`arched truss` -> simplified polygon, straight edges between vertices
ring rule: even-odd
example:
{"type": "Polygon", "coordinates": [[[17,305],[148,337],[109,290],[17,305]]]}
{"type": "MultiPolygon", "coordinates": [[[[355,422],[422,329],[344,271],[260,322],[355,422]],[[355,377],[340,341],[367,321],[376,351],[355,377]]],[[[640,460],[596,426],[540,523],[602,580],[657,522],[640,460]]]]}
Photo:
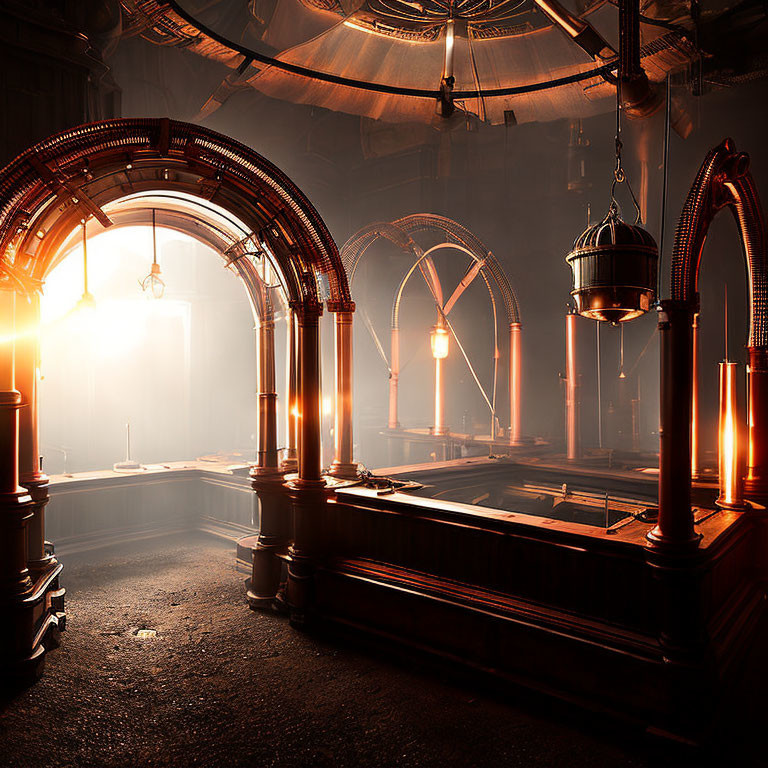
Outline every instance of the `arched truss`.
{"type": "MultiPolygon", "coordinates": [[[[477,257],[483,263],[482,272],[492,280],[503,300],[508,323],[520,323],[519,303],[507,276],[494,256],[477,237],[464,226],[448,218],[433,214],[413,214],[390,223],[375,223],[367,226],[351,237],[342,247],[341,257],[351,285],[360,261],[369,247],[379,238],[386,238],[405,251],[411,251],[417,260],[423,252],[412,236],[421,232],[431,232],[443,237],[446,242],[454,242],[461,245],[477,257]]],[[[435,275],[433,265],[428,266],[431,275],[435,275]]],[[[435,277],[428,278],[424,279],[435,281],[435,277]]],[[[439,280],[436,286],[439,290],[439,280]]]]}
{"type": "Polygon", "coordinates": [[[413,214],[391,222],[382,222],[371,224],[357,232],[342,246],[341,257],[351,285],[361,260],[370,246],[380,238],[386,239],[414,257],[414,264],[399,286],[392,308],[390,402],[389,427],[397,426],[397,398],[399,371],[399,315],[400,299],[406,283],[418,266],[438,306],[442,310],[444,303],[442,287],[431,254],[440,248],[452,249],[470,257],[470,266],[467,273],[448,302],[452,306],[466,287],[479,274],[487,287],[494,317],[494,339],[497,334],[495,288],[502,298],[510,333],[510,366],[509,379],[510,401],[510,436],[513,443],[520,442],[520,332],[521,328],[519,304],[508,278],[495,257],[476,236],[460,224],[448,218],[432,214],[413,214]],[[441,245],[425,252],[413,237],[422,232],[436,234],[444,240],[441,245]]]}
{"type": "Polygon", "coordinates": [[[733,140],[728,139],[708,153],[687,196],[676,232],[671,265],[671,301],[662,302],[660,317],[662,387],[659,495],[659,523],[648,538],[661,545],[696,542],[691,507],[691,426],[693,390],[695,378],[693,363],[694,319],[699,310],[698,280],[703,249],[710,225],[719,211],[729,207],[738,224],[742,248],[746,260],[749,289],[750,316],[748,341],[749,445],[745,490],[747,497],[761,503],[768,501],[768,245],[762,209],[754,180],[749,171],[749,155],[737,152],[733,140]]]}
{"type": "MultiPolygon", "coordinates": [[[[111,223],[109,229],[134,226],[153,226],[153,215],[156,226],[182,233],[209,247],[223,259],[224,265],[241,279],[247,291],[255,321],[269,321],[273,317],[276,304],[280,302],[287,310],[287,296],[278,271],[267,253],[251,242],[249,229],[234,216],[215,204],[177,192],[168,191],[133,194],[104,205],[102,209],[111,223]]],[[[48,270],[52,269],[69,253],[80,244],[82,233],[78,226],[62,243],[48,270]]],[[[94,216],[85,224],[87,237],[92,238],[108,229],[94,216]]]]}
{"type": "Polygon", "coordinates": [[[107,227],[112,223],[102,208],[108,203],[138,192],[176,191],[213,202],[238,218],[249,231],[244,242],[272,258],[281,275],[289,303],[298,310],[316,308],[327,298],[332,311],[353,311],[345,272],[336,245],[317,212],[299,189],[274,165],[246,146],[205,128],[166,119],[119,119],[77,127],[50,138],[29,149],[0,171],[0,246],[3,279],[26,291],[40,285],[64,242],[81,220],[94,217],[107,227]]]}

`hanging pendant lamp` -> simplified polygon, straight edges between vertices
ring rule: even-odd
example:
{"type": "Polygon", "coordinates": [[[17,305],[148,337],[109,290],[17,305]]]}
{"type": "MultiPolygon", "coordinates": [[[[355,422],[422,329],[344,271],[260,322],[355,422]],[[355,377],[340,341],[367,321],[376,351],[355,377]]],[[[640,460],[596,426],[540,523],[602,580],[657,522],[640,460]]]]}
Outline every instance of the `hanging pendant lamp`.
{"type": "Polygon", "coordinates": [[[161,271],[157,259],[156,222],[156,210],[152,209],[152,231],[153,253],[153,261],[150,272],[144,279],[140,281],[141,288],[145,292],[149,290],[152,297],[158,299],[163,297],[165,289],[165,284],[161,277],[161,271]]]}

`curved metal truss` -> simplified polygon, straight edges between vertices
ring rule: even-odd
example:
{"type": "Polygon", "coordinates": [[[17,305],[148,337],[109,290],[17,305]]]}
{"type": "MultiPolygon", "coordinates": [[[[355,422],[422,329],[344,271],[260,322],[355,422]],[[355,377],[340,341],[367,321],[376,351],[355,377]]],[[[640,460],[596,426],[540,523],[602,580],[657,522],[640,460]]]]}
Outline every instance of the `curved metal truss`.
{"type": "MultiPolygon", "coordinates": [[[[439,322],[446,324],[455,338],[455,333],[447,316],[463,292],[479,274],[488,291],[494,322],[494,348],[498,349],[497,336],[496,293],[502,298],[510,334],[509,392],[510,396],[510,443],[520,443],[520,385],[521,326],[519,304],[508,277],[490,250],[467,228],[451,219],[434,214],[413,214],[391,222],[379,222],[366,226],[350,238],[341,249],[341,257],[351,285],[362,258],[378,239],[384,238],[413,257],[413,264],[400,282],[393,302],[391,326],[390,393],[389,426],[395,429],[398,425],[399,347],[399,309],[404,288],[412,274],[419,269],[433,297],[439,313],[439,322]],[[444,299],[442,285],[432,258],[432,253],[444,249],[466,255],[470,260],[467,272],[448,300],[444,299]],[[441,243],[425,251],[415,238],[422,233],[437,235],[441,243]]],[[[495,417],[496,366],[499,355],[494,355],[494,380],[493,393],[490,398],[486,395],[458,338],[457,343],[483,396],[495,417]]]]}
{"type": "Polygon", "coordinates": [[[81,221],[94,218],[107,228],[112,222],[102,208],[112,201],[141,192],[180,191],[203,201],[209,200],[235,216],[247,227],[247,245],[271,260],[280,273],[289,302],[298,309],[319,307],[326,298],[331,311],[353,310],[346,274],[335,244],[322,219],[304,195],[278,168],[249,148],[225,136],[201,127],[166,119],[121,119],[81,126],[52,137],[29,149],[0,171],[0,279],[26,291],[38,287],[54,263],[60,248],[81,221]]]}

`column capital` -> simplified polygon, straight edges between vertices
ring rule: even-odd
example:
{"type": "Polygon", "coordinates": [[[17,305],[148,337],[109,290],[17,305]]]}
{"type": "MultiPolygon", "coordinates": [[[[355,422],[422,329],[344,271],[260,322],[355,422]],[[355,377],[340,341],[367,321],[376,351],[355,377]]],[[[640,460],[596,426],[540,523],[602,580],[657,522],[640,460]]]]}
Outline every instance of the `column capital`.
{"type": "Polygon", "coordinates": [[[336,301],[328,300],[326,304],[328,311],[334,313],[353,313],[356,308],[355,302],[350,300],[348,301],[336,301]]]}
{"type": "Polygon", "coordinates": [[[317,319],[323,315],[323,307],[322,303],[309,299],[302,301],[291,301],[289,304],[290,309],[293,310],[300,322],[304,322],[311,319],[317,319]]]}

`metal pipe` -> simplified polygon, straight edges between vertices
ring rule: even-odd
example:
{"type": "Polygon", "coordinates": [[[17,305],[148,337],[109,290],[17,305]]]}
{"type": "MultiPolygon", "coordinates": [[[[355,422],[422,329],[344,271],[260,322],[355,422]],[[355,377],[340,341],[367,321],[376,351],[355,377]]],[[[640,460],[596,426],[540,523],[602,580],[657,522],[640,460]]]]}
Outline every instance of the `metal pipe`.
{"type": "Polygon", "coordinates": [[[286,361],[287,369],[286,375],[287,383],[286,426],[286,444],[281,463],[281,469],[287,472],[297,471],[298,443],[298,380],[299,376],[297,351],[298,345],[297,320],[295,309],[289,308],[286,315],[287,329],[286,339],[287,347],[286,361]]]}
{"type": "Polygon", "coordinates": [[[691,478],[698,478],[700,474],[699,447],[699,400],[698,396],[699,362],[698,346],[699,342],[699,323],[700,313],[696,312],[693,316],[692,331],[692,378],[691,401],[691,478]]]}
{"type": "Polygon", "coordinates": [[[510,413],[510,445],[520,444],[521,440],[521,323],[511,323],[509,327],[509,391],[510,413]]]}
{"type": "Polygon", "coordinates": [[[335,346],[336,380],[335,427],[334,431],[335,445],[335,456],[330,472],[333,476],[354,478],[357,474],[357,465],[353,458],[353,390],[352,386],[353,372],[353,313],[349,311],[335,312],[335,346]]]}
{"type": "Polygon", "coordinates": [[[299,445],[298,449],[299,483],[307,485],[322,485],[321,448],[321,421],[319,319],[322,312],[322,305],[303,307],[298,311],[298,356],[300,361],[298,417],[299,425],[299,445]]]}
{"type": "Polygon", "coordinates": [[[578,315],[574,312],[569,312],[566,316],[566,456],[568,460],[576,460],[582,457],[582,450],[580,428],[580,376],[577,363],[577,321],[578,315]]]}
{"type": "Polygon", "coordinates": [[[390,368],[391,368],[389,386],[389,407],[388,428],[395,429],[399,427],[398,414],[398,390],[399,380],[400,358],[399,328],[392,326],[391,331],[390,368]]]}
{"type": "Polygon", "coordinates": [[[766,478],[768,478],[768,437],[765,432],[768,421],[768,350],[764,348],[749,348],[748,385],[748,460],[745,484],[745,495],[749,498],[766,498],[766,478]]]}
{"type": "Polygon", "coordinates": [[[277,394],[275,390],[275,359],[274,316],[271,308],[258,322],[258,442],[257,467],[265,469],[278,467],[277,435],[277,394]]]}
{"type": "MultiPolygon", "coordinates": [[[[444,381],[443,362],[447,355],[447,348],[444,354],[433,347],[433,354],[435,365],[435,386],[434,409],[434,419],[433,434],[437,436],[445,435],[448,432],[445,421],[445,400],[444,381]]],[[[442,334],[446,343],[448,338],[442,315],[438,314],[438,321],[433,334],[442,334]]]]}
{"type": "Polygon", "coordinates": [[[596,324],[596,370],[597,392],[597,406],[598,428],[598,445],[601,450],[603,447],[603,430],[602,407],[601,367],[600,323],[599,320],[596,324]]]}

